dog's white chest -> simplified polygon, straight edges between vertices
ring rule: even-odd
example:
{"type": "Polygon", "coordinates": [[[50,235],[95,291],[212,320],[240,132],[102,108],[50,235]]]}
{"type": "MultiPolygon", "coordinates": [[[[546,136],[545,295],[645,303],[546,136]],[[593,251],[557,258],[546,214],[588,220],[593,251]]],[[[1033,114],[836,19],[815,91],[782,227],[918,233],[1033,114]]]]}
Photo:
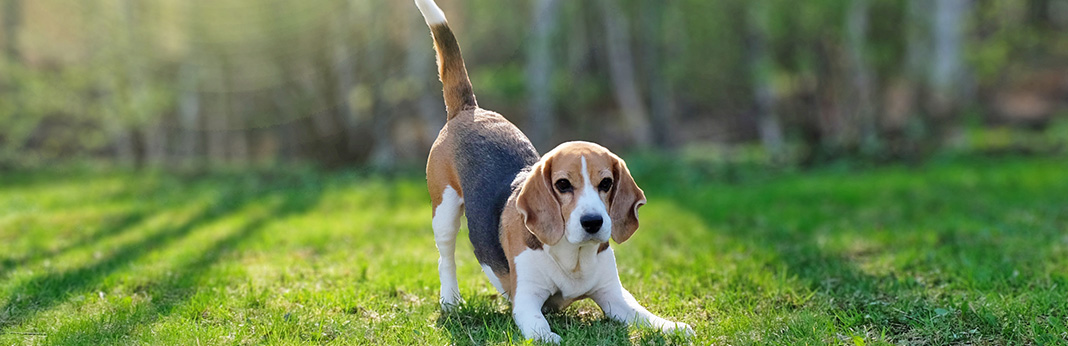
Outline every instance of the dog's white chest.
{"type": "Polygon", "coordinates": [[[572,299],[587,295],[611,281],[614,276],[616,268],[611,248],[597,254],[597,243],[579,248],[566,248],[545,246],[542,250],[526,250],[515,258],[517,281],[553,293],[559,292],[566,299],[572,299]]]}

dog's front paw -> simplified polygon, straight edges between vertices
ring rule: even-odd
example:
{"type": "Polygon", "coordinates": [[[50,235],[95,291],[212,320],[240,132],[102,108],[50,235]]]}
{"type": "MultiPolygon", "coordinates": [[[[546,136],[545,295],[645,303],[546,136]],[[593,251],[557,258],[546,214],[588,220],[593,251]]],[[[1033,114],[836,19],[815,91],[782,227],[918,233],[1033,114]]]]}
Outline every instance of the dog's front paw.
{"type": "Polygon", "coordinates": [[[452,302],[441,302],[440,306],[441,306],[442,311],[449,312],[454,312],[458,311],[463,301],[461,300],[462,301],[452,302]]]}
{"type": "Polygon", "coordinates": [[[546,333],[541,333],[533,335],[529,339],[539,342],[555,344],[561,343],[562,339],[558,334],[551,332],[544,332],[546,333]]]}
{"type": "Polygon", "coordinates": [[[456,311],[459,307],[464,301],[458,294],[442,294],[439,301],[441,306],[442,310],[449,312],[456,311]]]}
{"type": "Polygon", "coordinates": [[[693,328],[687,324],[682,322],[668,322],[661,327],[661,331],[668,334],[675,333],[681,334],[687,337],[691,337],[695,335],[693,328]]]}

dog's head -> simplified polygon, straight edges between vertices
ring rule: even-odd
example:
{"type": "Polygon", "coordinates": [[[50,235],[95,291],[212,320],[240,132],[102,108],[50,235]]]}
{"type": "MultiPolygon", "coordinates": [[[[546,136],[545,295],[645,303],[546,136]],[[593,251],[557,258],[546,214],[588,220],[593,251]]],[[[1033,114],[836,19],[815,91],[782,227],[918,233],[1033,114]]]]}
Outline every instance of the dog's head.
{"type": "Polygon", "coordinates": [[[543,243],[554,246],[561,238],[573,244],[588,243],[603,243],[610,237],[619,244],[625,241],[638,229],[638,208],[646,203],[644,193],[635,183],[624,161],[604,147],[590,142],[568,142],[560,145],[543,156],[539,162],[533,166],[517,197],[517,207],[524,220],[527,229],[543,243]]]}

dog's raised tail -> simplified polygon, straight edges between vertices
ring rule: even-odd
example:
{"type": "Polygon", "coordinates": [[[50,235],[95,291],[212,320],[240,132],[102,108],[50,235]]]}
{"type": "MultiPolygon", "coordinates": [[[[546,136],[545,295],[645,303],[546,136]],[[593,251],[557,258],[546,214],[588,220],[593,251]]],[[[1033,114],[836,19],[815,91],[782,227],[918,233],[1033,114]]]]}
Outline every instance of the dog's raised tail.
{"type": "Polygon", "coordinates": [[[443,85],[443,91],[448,120],[454,118],[460,111],[475,108],[477,104],[461,53],[460,48],[447,22],[443,12],[433,0],[414,0],[431,30],[437,57],[437,62],[440,79],[443,85]]]}

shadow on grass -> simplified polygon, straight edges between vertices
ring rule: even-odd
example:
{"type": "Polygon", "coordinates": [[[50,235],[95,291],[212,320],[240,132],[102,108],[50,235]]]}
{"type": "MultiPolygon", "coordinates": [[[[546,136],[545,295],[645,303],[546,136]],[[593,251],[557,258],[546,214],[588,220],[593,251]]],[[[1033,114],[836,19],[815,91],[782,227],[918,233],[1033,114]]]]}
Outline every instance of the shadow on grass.
{"type": "Polygon", "coordinates": [[[17,258],[5,258],[0,261],[0,278],[4,278],[15,268],[20,267],[49,258],[58,257],[69,251],[90,246],[98,242],[123,233],[142,221],[154,211],[142,208],[135,211],[121,215],[115,218],[105,226],[100,229],[85,236],[80,239],[68,243],[62,247],[45,251],[35,251],[17,258]]]}
{"type": "MultiPolygon", "coordinates": [[[[7,332],[33,316],[38,312],[47,310],[63,302],[68,298],[91,290],[104,278],[154,251],[164,248],[169,244],[184,237],[197,228],[241,209],[252,202],[279,192],[274,190],[279,186],[244,186],[239,183],[225,185],[228,189],[220,193],[221,197],[212,206],[201,211],[184,223],[155,232],[140,240],[117,249],[110,255],[92,264],[60,273],[52,273],[32,279],[14,288],[0,311],[0,332],[7,332]]],[[[232,237],[220,242],[213,251],[205,251],[203,259],[193,263],[199,267],[205,267],[235,245],[266,223],[267,219],[259,219],[250,223],[232,237]]],[[[301,211],[313,205],[318,198],[319,191],[283,204],[275,215],[301,211]]],[[[116,234],[129,227],[116,227],[108,233],[116,234]]],[[[179,283],[185,283],[189,279],[183,277],[179,283]]]]}
{"type": "Polygon", "coordinates": [[[137,328],[147,326],[162,318],[173,314],[199,292],[199,285],[204,276],[225,256],[233,252],[243,242],[255,236],[266,226],[276,220],[305,213],[317,204],[322,192],[322,186],[315,185],[295,190],[280,191],[259,195],[262,199],[281,196],[282,202],[268,211],[250,220],[239,228],[202,251],[200,256],[185,263],[173,270],[174,274],[159,282],[140,289],[154,299],[139,305],[132,311],[97,318],[89,325],[78,328],[72,332],[58,335],[49,341],[58,344],[110,344],[118,341],[127,336],[137,328]]]}
{"type": "MultiPolygon", "coordinates": [[[[512,318],[510,304],[501,305],[494,298],[474,297],[457,310],[448,312],[442,311],[436,321],[437,328],[444,330],[448,333],[451,345],[477,345],[507,343],[523,343],[525,339],[512,318]]],[[[546,318],[550,324],[551,330],[561,336],[564,344],[629,345],[633,344],[650,345],[665,345],[677,343],[683,339],[676,340],[654,330],[641,330],[631,339],[631,328],[622,323],[613,321],[604,317],[599,308],[592,304],[578,304],[562,311],[547,313],[546,318]]]]}
{"type": "MultiPolygon", "coordinates": [[[[1043,206],[1056,205],[1066,186],[1054,186],[1039,193],[1020,192],[1012,182],[995,179],[980,180],[979,188],[948,181],[927,181],[917,186],[886,186],[897,194],[859,193],[836,187],[824,192],[785,192],[754,187],[752,194],[765,193],[776,194],[747,200],[749,204],[739,207],[722,200],[707,200],[715,194],[693,191],[665,196],[675,205],[696,216],[710,229],[722,229],[727,237],[749,248],[771,250],[777,259],[765,265],[772,271],[781,266],[816,293],[814,299],[832,309],[821,312],[832,316],[839,331],[865,329],[881,333],[898,342],[930,344],[1032,342],[1036,340],[1055,341],[1064,326],[1038,321],[1031,325],[996,315],[1020,308],[1044,311],[1064,321],[1065,309],[1050,302],[1021,301],[1003,303],[1016,305],[989,307],[976,301],[987,294],[1026,297],[1036,289],[1058,287],[1058,279],[1042,278],[1042,264],[1049,261],[1051,242],[1057,242],[1065,211],[1043,206]],[[881,238],[868,248],[837,248],[822,242],[844,239],[881,238]],[[884,268],[868,268],[880,254],[902,260],[906,263],[881,264],[884,268]],[[1034,215],[1042,221],[1036,224],[1009,221],[1016,215],[1034,215]],[[889,211],[906,204],[903,216],[889,211]],[[1017,326],[1026,329],[1042,326],[1047,330],[1017,331],[1017,326]],[[718,208],[729,208],[731,212],[712,212],[718,208]],[[919,189],[938,189],[934,191],[913,191],[919,189]]],[[[773,300],[768,303],[772,309],[788,311],[811,309],[811,303],[794,304],[773,300]]],[[[844,340],[824,340],[826,343],[848,342],[844,340]]]]}
{"type": "MultiPolygon", "coordinates": [[[[70,251],[90,246],[98,242],[123,233],[153,214],[159,208],[151,208],[143,204],[129,210],[125,210],[117,215],[111,215],[105,223],[96,230],[82,236],[76,240],[67,242],[61,247],[45,250],[38,250],[32,249],[26,254],[16,257],[8,257],[0,258],[0,278],[5,278],[14,268],[23,266],[49,258],[54,258],[62,255],[70,251]]],[[[92,196],[92,204],[88,204],[82,191],[72,192],[68,191],[61,203],[49,203],[48,209],[55,213],[66,211],[73,207],[91,206],[105,204],[124,199],[137,200],[137,197],[150,196],[157,198],[164,196],[171,198],[174,191],[166,190],[155,184],[141,184],[135,183],[104,194],[92,196]]],[[[48,183],[72,184],[76,179],[53,173],[42,173],[40,177],[31,178],[15,176],[13,180],[19,184],[0,184],[0,191],[7,186],[16,186],[25,189],[48,183]]],[[[1,257],[11,254],[0,254],[1,257]]]]}

